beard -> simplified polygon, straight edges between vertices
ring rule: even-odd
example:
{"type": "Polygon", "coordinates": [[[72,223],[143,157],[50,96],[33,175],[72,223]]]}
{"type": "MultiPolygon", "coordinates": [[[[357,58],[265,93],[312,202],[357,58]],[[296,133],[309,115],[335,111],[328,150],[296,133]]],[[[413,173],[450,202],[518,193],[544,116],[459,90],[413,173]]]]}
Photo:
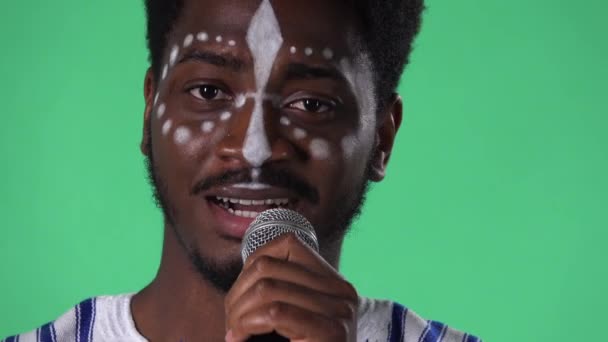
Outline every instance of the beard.
{"type": "MultiPolygon", "coordinates": [[[[236,281],[244,265],[240,257],[230,260],[217,260],[207,255],[196,246],[192,244],[188,244],[178,228],[179,222],[178,211],[169,200],[167,184],[160,175],[154,160],[151,137],[151,132],[148,132],[148,139],[147,143],[148,153],[145,158],[148,180],[152,188],[155,204],[162,210],[165,221],[170,225],[179,243],[188,257],[194,270],[206,281],[221,292],[227,293],[236,281]]],[[[336,205],[328,219],[323,223],[317,225],[316,231],[324,233],[317,236],[322,250],[323,245],[334,246],[341,241],[348,232],[353,221],[360,215],[370,183],[372,152],[366,163],[364,176],[354,189],[342,195],[335,201],[336,205]]],[[[318,194],[311,186],[288,171],[272,169],[268,167],[261,168],[260,180],[271,185],[280,186],[290,189],[313,202],[318,199],[318,194]]],[[[218,185],[251,181],[250,170],[229,171],[221,176],[202,180],[192,191],[192,195],[218,185]]]]}

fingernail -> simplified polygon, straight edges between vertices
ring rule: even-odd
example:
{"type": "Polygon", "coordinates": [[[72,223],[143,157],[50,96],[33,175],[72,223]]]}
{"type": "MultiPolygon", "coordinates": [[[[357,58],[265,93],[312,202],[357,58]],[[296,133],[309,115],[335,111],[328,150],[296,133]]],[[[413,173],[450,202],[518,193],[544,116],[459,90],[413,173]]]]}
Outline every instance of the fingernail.
{"type": "Polygon", "coordinates": [[[225,341],[228,342],[232,342],[234,338],[233,337],[232,330],[229,330],[226,335],[225,337],[225,341]]]}

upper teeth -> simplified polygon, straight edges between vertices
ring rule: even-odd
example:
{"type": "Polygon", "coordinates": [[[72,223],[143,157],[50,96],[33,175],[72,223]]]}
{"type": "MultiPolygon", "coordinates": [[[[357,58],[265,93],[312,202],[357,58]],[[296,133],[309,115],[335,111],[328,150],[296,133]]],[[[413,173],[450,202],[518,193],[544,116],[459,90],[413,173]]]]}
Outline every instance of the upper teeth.
{"type": "Polygon", "coordinates": [[[289,199],[286,198],[272,199],[250,200],[244,199],[231,198],[223,197],[215,197],[220,201],[227,203],[229,202],[234,204],[247,205],[285,205],[289,203],[289,199]]]}

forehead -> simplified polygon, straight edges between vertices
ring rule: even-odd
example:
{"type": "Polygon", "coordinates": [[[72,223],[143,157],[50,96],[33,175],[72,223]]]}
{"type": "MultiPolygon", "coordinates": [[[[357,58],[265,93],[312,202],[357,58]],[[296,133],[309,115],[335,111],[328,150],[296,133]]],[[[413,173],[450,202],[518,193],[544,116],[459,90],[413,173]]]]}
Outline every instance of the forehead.
{"type": "MultiPolygon", "coordinates": [[[[347,55],[349,49],[348,38],[354,30],[354,12],[352,7],[347,5],[348,1],[306,0],[271,0],[270,2],[277,18],[284,41],[288,44],[299,44],[331,46],[347,55]]],[[[205,30],[238,37],[246,35],[252,18],[262,2],[261,0],[187,0],[172,33],[176,38],[193,31],[205,30]]]]}

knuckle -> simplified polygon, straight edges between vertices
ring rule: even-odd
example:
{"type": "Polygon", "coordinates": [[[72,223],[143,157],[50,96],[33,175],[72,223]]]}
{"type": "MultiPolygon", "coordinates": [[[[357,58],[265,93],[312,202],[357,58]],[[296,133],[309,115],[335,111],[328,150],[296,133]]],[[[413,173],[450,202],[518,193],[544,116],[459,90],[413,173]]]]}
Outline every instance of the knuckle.
{"type": "Polygon", "coordinates": [[[358,294],[354,286],[349,282],[345,280],[344,282],[343,280],[345,294],[346,294],[349,299],[356,300],[358,301],[358,294]]]}
{"type": "Polygon", "coordinates": [[[255,286],[255,290],[257,294],[260,298],[265,299],[269,297],[276,288],[276,282],[271,279],[265,278],[258,281],[255,286]]]}
{"type": "Polygon", "coordinates": [[[258,273],[263,273],[268,271],[271,266],[272,262],[270,257],[266,256],[261,256],[255,260],[254,265],[253,265],[255,269],[258,273]]]}
{"type": "Polygon", "coordinates": [[[286,305],[280,302],[274,302],[269,305],[269,307],[268,312],[269,316],[273,321],[282,317],[286,314],[288,309],[286,305]]]}
{"type": "Polygon", "coordinates": [[[346,341],[349,334],[349,326],[347,322],[343,320],[332,320],[329,324],[329,331],[331,331],[332,336],[332,340],[339,341],[346,341]]]}

